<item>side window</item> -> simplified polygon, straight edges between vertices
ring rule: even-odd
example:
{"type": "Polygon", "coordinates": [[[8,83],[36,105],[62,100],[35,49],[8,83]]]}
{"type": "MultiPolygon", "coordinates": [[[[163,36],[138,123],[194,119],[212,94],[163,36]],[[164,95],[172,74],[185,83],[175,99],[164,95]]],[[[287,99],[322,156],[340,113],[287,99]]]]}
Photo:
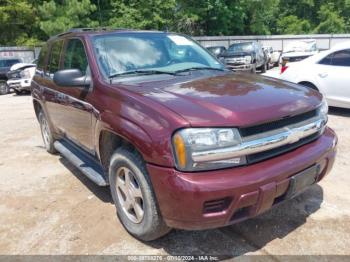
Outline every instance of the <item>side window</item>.
{"type": "Polygon", "coordinates": [[[84,76],[87,72],[88,62],[84,47],[84,46],[81,40],[77,39],[70,39],[68,42],[64,56],[64,69],[80,69],[84,76]]]}
{"type": "Polygon", "coordinates": [[[330,54],[325,57],[320,61],[319,60],[319,64],[327,65],[331,65],[332,63],[333,54],[334,53],[330,54]]]}
{"type": "Polygon", "coordinates": [[[350,49],[345,50],[339,51],[334,53],[332,61],[332,65],[337,66],[345,66],[349,67],[350,65],[350,49]]]}
{"type": "Polygon", "coordinates": [[[60,62],[60,56],[63,44],[63,40],[61,40],[56,42],[55,42],[52,44],[50,56],[49,66],[47,74],[51,77],[53,77],[53,74],[57,71],[59,70],[60,62]]]}
{"type": "Polygon", "coordinates": [[[48,49],[47,44],[45,44],[41,49],[39,55],[37,65],[37,69],[41,71],[44,70],[45,66],[45,60],[47,55],[48,49]]]}

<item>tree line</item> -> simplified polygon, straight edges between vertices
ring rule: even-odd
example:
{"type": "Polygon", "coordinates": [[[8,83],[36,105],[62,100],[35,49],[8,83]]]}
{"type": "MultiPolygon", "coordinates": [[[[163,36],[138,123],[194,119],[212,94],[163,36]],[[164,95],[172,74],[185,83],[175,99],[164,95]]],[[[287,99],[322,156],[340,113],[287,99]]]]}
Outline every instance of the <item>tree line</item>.
{"type": "Polygon", "coordinates": [[[65,31],[74,27],[103,27],[166,30],[185,33],[195,36],[206,35],[262,35],[277,34],[350,33],[350,0],[0,0],[0,45],[27,45],[32,46],[37,45],[46,40],[51,36],[65,31]]]}

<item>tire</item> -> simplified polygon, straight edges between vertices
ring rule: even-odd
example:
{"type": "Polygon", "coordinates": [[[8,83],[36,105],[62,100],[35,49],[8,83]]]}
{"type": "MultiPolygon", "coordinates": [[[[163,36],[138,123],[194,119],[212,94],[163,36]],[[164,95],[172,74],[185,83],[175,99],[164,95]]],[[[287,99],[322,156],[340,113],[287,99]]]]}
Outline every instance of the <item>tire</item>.
{"type": "Polygon", "coordinates": [[[251,73],[256,74],[256,64],[252,64],[251,73]]]}
{"type": "Polygon", "coordinates": [[[0,82],[0,95],[5,95],[9,93],[9,87],[6,82],[0,82]]]}
{"type": "Polygon", "coordinates": [[[54,147],[54,144],[55,140],[54,140],[50,126],[45,115],[42,110],[39,113],[38,117],[41,130],[41,132],[45,148],[46,148],[46,151],[52,154],[58,153],[54,147]]]}
{"type": "Polygon", "coordinates": [[[118,217],[125,229],[133,236],[143,241],[149,241],[157,239],[168,233],[171,229],[165,223],[160,213],[155,195],[153,191],[152,185],[143,160],[137,152],[132,152],[124,148],[119,148],[112,156],[110,162],[109,175],[110,189],[116,208],[118,217]]]}
{"type": "Polygon", "coordinates": [[[261,67],[261,73],[266,73],[267,68],[267,64],[265,62],[261,67]]]}
{"type": "Polygon", "coordinates": [[[14,89],[15,94],[17,95],[21,95],[22,93],[22,91],[17,91],[19,90],[14,89]]]}

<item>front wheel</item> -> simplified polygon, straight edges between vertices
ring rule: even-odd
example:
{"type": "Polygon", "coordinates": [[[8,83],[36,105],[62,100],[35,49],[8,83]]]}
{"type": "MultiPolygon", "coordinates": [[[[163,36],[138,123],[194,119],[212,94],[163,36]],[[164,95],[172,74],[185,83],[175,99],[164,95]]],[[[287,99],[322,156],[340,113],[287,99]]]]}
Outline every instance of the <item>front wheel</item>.
{"type": "Polygon", "coordinates": [[[6,82],[0,82],[0,95],[5,95],[9,93],[9,87],[6,82]]]}
{"type": "Polygon", "coordinates": [[[251,73],[256,74],[256,64],[252,64],[251,73]]]}
{"type": "Polygon", "coordinates": [[[120,147],[113,155],[110,162],[109,175],[110,189],[117,210],[117,214],[122,224],[129,233],[139,239],[146,241],[150,241],[161,237],[166,234],[171,230],[165,223],[160,213],[155,195],[153,191],[151,182],[146,169],[144,161],[138,153],[130,151],[120,147]]]}
{"type": "Polygon", "coordinates": [[[265,63],[261,66],[260,70],[261,68],[261,73],[265,73],[267,70],[267,64],[265,63]]]}

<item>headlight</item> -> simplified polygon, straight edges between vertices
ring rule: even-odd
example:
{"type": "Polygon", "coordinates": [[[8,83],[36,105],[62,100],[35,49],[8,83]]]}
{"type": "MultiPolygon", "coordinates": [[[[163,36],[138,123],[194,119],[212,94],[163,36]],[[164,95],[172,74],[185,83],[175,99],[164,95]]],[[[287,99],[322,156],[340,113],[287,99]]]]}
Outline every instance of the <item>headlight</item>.
{"type": "Polygon", "coordinates": [[[213,161],[208,161],[194,162],[192,155],[198,152],[218,150],[238,145],[241,143],[241,138],[237,129],[227,128],[188,128],[176,132],[173,137],[173,145],[176,165],[179,170],[186,171],[210,170],[241,165],[246,163],[246,158],[243,156],[237,157],[230,159],[224,159],[213,161]]]}
{"type": "Polygon", "coordinates": [[[30,78],[30,74],[29,70],[24,70],[20,72],[21,79],[22,78],[30,78]]]}
{"type": "Polygon", "coordinates": [[[247,63],[250,63],[252,59],[252,57],[250,56],[245,56],[245,59],[247,63]]]}
{"type": "Polygon", "coordinates": [[[328,105],[326,100],[323,96],[323,99],[318,109],[318,111],[321,117],[324,119],[325,123],[327,123],[328,119],[328,105]]]}
{"type": "Polygon", "coordinates": [[[325,98],[323,96],[323,98],[319,111],[320,109],[320,113],[323,115],[326,115],[327,117],[328,111],[328,104],[325,98]]]}

